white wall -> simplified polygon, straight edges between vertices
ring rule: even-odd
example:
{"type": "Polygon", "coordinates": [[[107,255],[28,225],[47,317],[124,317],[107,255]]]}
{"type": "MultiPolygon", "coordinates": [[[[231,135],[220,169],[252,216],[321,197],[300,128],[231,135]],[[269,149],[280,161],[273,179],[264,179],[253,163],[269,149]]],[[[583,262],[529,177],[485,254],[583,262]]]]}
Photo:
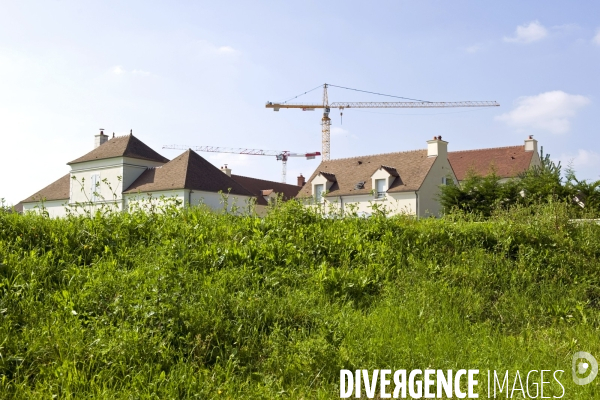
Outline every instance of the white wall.
{"type": "MultiPolygon", "coordinates": [[[[171,202],[176,201],[182,206],[195,206],[204,205],[217,212],[223,211],[225,206],[224,199],[226,199],[228,212],[236,205],[239,212],[243,213],[247,212],[249,204],[254,199],[249,196],[245,196],[221,194],[212,192],[198,191],[186,189],[174,190],[158,191],[150,193],[143,193],[125,194],[125,210],[129,210],[133,207],[140,207],[147,210],[154,206],[159,208],[164,205],[164,201],[171,202]]],[[[264,206],[258,208],[264,212],[264,206]]]]}
{"type": "Polygon", "coordinates": [[[453,180],[454,184],[459,184],[447,158],[445,157],[437,157],[428,174],[424,180],[422,185],[418,193],[418,212],[420,217],[435,216],[439,216],[441,211],[441,204],[439,203],[438,196],[440,193],[440,187],[443,182],[442,178],[448,178],[453,180]]]}
{"type": "Polygon", "coordinates": [[[42,209],[42,202],[30,203],[23,203],[23,213],[32,212],[39,213],[43,211],[46,211],[50,217],[54,218],[59,217],[63,217],[67,215],[65,208],[68,204],[68,200],[55,200],[44,202],[43,206],[44,208],[42,209]]]}
{"type": "Polygon", "coordinates": [[[179,204],[181,206],[187,205],[188,199],[188,190],[182,189],[176,190],[158,191],[150,193],[140,193],[124,194],[124,203],[123,210],[128,211],[133,210],[138,208],[149,211],[153,209],[158,210],[162,207],[179,204]]]}
{"type": "Polygon", "coordinates": [[[370,194],[328,197],[326,197],[323,206],[326,213],[332,211],[337,213],[341,208],[344,213],[355,212],[372,214],[375,208],[384,209],[391,215],[405,214],[412,215],[416,214],[416,196],[414,192],[402,192],[400,193],[386,193],[385,197],[380,199],[375,199],[375,196],[370,194]]]}
{"type": "Polygon", "coordinates": [[[123,190],[127,190],[127,189],[147,168],[158,167],[164,165],[164,163],[153,161],[135,159],[127,157],[123,157],[123,175],[122,182],[123,190]]]}
{"type": "Polygon", "coordinates": [[[92,186],[92,175],[99,175],[100,183],[99,188],[99,192],[102,198],[106,201],[121,200],[123,190],[127,189],[148,167],[154,167],[163,165],[162,163],[125,157],[119,157],[115,158],[89,161],[71,165],[71,177],[77,180],[71,180],[71,203],[83,203],[91,200],[92,186]],[[106,179],[107,183],[101,182],[106,179]]]}
{"type": "MultiPolygon", "coordinates": [[[[251,201],[255,201],[253,197],[227,194],[226,193],[222,194],[212,192],[198,191],[193,190],[189,198],[191,201],[190,206],[196,206],[203,204],[216,211],[223,211],[225,206],[224,199],[226,199],[228,211],[231,211],[234,205],[242,212],[246,212],[251,201]]],[[[188,200],[186,200],[186,205],[188,204],[188,200]]]]}

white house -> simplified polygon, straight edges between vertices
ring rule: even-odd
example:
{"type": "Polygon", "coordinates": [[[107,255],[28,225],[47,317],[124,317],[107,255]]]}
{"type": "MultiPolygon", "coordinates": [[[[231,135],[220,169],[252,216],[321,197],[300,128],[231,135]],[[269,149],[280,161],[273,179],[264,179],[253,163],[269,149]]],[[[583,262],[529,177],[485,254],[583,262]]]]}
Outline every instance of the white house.
{"type": "Polygon", "coordinates": [[[204,204],[213,209],[219,210],[223,208],[223,197],[221,193],[227,194],[227,202],[230,208],[234,204],[242,210],[253,202],[256,213],[263,214],[269,199],[280,193],[286,198],[294,198],[301,187],[231,174],[231,169],[224,167],[220,170],[192,150],[187,151],[172,160],[163,157],[131,134],[110,139],[101,131],[95,138],[95,146],[92,151],[68,163],[71,168],[70,172],[21,202],[24,212],[40,209],[42,202],[49,215],[55,217],[65,216],[69,211],[83,208],[93,210],[101,205],[108,206],[120,211],[127,210],[136,205],[148,206],[162,197],[177,200],[182,206],[204,204]]]}
{"type": "Polygon", "coordinates": [[[421,216],[438,216],[441,210],[438,199],[440,185],[459,184],[466,176],[469,170],[481,175],[487,175],[492,167],[501,178],[506,179],[512,178],[534,165],[539,165],[540,161],[537,152],[537,141],[530,136],[522,146],[518,146],[453,152],[448,152],[448,143],[439,136],[427,141],[427,149],[347,158],[324,161],[319,165],[297,196],[312,205],[319,202],[326,211],[340,210],[345,211],[352,209],[360,213],[372,213],[374,207],[383,207],[391,214],[405,214],[421,216]]]}

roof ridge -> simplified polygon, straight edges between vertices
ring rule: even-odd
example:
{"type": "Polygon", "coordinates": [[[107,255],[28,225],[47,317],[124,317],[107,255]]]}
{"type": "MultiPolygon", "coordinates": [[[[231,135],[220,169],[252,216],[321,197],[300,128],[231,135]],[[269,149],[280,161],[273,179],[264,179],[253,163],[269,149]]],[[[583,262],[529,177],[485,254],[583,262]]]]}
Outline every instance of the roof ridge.
{"type": "Polygon", "coordinates": [[[484,150],[488,150],[503,149],[520,147],[524,147],[524,145],[515,145],[513,146],[505,146],[486,148],[475,149],[463,150],[449,151],[448,153],[468,152],[480,151],[484,150]]]}
{"type": "Polygon", "coordinates": [[[361,158],[377,156],[385,155],[398,154],[410,153],[426,151],[426,149],[417,149],[415,150],[409,150],[397,152],[381,153],[359,156],[350,157],[338,158],[325,161],[321,161],[323,162],[345,160],[357,158],[361,158]]]}
{"type": "Polygon", "coordinates": [[[108,141],[112,140],[113,139],[128,137],[130,137],[134,135],[126,134],[125,135],[115,136],[114,137],[110,136],[109,137],[108,141]]]}
{"type": "Polygon", "coordinates": [[[197,155],[197,153],[193,152],[190,147],[190,149],[181,154],[183,155],[187,155],[188,160],[185,164],[186,168],[185,166],[183,181],[184,187],[188,186],[188,182],[187,181],[188,175],[191,165],[191,161],[190,157],[192,152],[197,155]]]}

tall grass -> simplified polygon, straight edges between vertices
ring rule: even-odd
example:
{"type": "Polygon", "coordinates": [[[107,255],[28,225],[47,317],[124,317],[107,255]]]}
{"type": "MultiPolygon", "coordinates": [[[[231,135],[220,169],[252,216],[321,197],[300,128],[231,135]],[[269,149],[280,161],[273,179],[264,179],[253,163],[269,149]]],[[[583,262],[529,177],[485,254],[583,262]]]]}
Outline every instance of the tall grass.
{"type": "Polygon", "coordinates": [[[570,379],[571,354],[584,350],[600,356],[600,226],[587,223],[570,224],[565,206],[558,203],[497,213],[485,222],[470,221],[468,215],[417,221],[407,217],[340,218],[324,219],[308,208],[289,202],[272,210],[266,218],[214,213],[200,207],[159,213],[138,212],[57,219],[0,212],[0,398],[161,398],[334,398],[339,395],[339,369],[425,369],[481,369],[480,388],[485,388],[484,370],[565,369],[561,379],[569,399],[600,397],[598,381],[578,388],[570,379]]]}

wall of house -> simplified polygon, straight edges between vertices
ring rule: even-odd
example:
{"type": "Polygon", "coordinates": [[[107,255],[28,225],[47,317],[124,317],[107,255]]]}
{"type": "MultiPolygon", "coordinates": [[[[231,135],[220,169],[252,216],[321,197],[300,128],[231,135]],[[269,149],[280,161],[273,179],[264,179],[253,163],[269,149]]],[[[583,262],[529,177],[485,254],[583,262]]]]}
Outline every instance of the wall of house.
{"type": "Polygon", "coordinates": [[[68,206],[68,200],[59,200],[47,201],[43,203],[43,210],[41,202],[29,203],[23,203],[23,213],[32,212],[39,213],[43,211],[46,211],[50,217],[54,218],[59,217],[65,217],[67,214],[65,207],[68,206]]]}
{"type": "Polygon", "coordinates": [[[89,161],[71,165],[71,177],[76,177],[76,180],[71,180],[71,203],[83,203],[91,200],[92,188],[92,175],[99,175],[100,182],[99,189],[100,198],[106,201],[121,200],[123,190],[127,189],[141,174],[145,170],[149,167],[156,167],[164,164],[158,162],[135,159],[127,157],[119,157],[115,158],[89,161]],[[105,178],[107,182],[102,182],[105,178]]]}
{"type": "Polygon", "coordinates": [[[374,195],[370,194],[345,196],[325,197],[323,204],[324,212],[339,212],[341,208],[346,213],[352,212],[372,214],[377,207],[385,211],[390,215],[406,214],[413,215],[416,213],[416,197],[414,192],[403,192],[399,193],[386,193],[385,197],[377,200],[374,195]]]}
{"type": "MultiPolygon", "coordinates": [[[[211,192],[200,191],[192,190],[192,192],[186,200],[186,205],[188,205],[188,201],[191,200],[191,206],[196,206],[203,204],[216,211],[223,211],[225,206],[225,200],[227,204],[227,210],[231,211],[234,206],[238,208],[239,211],[248,210],[248,207],[251,201],[255,201],[253,197],[227,194],[222,194],[211,192]]],[[[264,207],[262,205],[261,211],[264,207]]]]}
{"type": "Polygon", "coordinates": [[[100,199],[109,200],[114,200],[113,191],[117,199],[121,199],[122,185],[118,177],[123,177],[123,168],[121,158],[112,158],[114,159],[96,160],[75,164],[71,166],[71,178],[70,203],[85,203],[91,201],[92,197],[92,175],[99,175],[100,184],[96,191],[100,194],[100,199]],[[108,181],[108,185],[101,181],[105,179],[108,181]]]}
{"type": "Polygon", "coordinates": [[[132,211],[139,208],[140,209],[149,211],[152,210],[158,210],[162,207],[174,205],[184,206],[188,204],[188,190],[182,189],[177,190],[172,190],[158,191],[150,193],[131,193],[124,194],[124,210],[128,211],[132,211]]]}
{"type": "Polygon", "coordinates": [[[537,151],[535,151],[530,162],[529,168],[531,168],[535,166],[541,167],[541,160],[537,151]]]}
{"type": "Polygon", "coordinates": [[[136,159],[127,157],[123,157],[123,169],[122,184],[123,190],[127,190],[132,183],[148,168],[159,167],[165,164],[153,161],[136,159]]]}
{"type": "Polygon", "coordinates": [[[440,187],[443,183],[443,178],[447,179],[451,179],[454,184],[458,184],[458,181],[451,167],[447,157],[437,157],[429,172],[423,182],[421,187],[418,192],[418,210],[420,217],[435,216],[439,216],[441,211],[441,206],[438,199],[438,195],[440,194],[440,187]]]}

